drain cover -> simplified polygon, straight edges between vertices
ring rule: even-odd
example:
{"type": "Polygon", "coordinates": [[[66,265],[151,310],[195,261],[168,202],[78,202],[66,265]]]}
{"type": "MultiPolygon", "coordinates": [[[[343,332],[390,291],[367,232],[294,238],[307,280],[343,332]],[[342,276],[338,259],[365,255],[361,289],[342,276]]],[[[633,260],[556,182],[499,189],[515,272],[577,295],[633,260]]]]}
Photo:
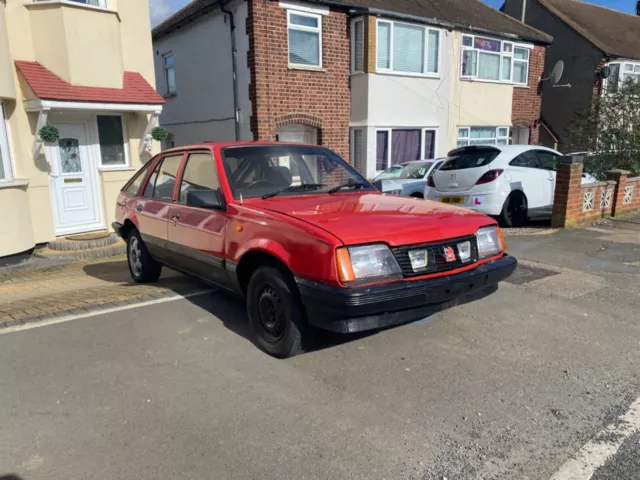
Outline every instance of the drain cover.
{"type": "Polygon", "coordinates": [[[505,281],[517,285],[521,285],[548,277],[553,276],[558,274],[558,272],[536,267],[527,266],[519,264],[515,272],[505,281]]]}

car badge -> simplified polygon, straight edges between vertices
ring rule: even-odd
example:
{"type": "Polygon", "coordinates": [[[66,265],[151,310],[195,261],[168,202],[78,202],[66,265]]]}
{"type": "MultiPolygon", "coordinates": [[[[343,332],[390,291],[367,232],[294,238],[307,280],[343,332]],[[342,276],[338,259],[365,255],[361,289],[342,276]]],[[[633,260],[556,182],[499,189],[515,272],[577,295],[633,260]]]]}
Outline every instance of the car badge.
{"type": "Polygon", "coordinates": [[[455,262],[456,260],[456,256],[453,247],[445,247],[444,250],[445,258],[447,262],[455,262]]]}
{"type": "Polygon", "coordinates": [[[450,177],[451,180],[456,180],[457,177],[455,173],[453,174],[451,174],[450,177]]]}

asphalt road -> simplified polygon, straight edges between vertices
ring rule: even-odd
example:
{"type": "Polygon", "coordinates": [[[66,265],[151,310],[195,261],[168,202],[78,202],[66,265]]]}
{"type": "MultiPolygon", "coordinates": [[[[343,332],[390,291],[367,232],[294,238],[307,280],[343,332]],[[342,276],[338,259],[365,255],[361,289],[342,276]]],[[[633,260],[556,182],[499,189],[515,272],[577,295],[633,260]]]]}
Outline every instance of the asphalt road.
{"type": "MultiPolygon", "coordinates": [[[[577,260],[577,252],[600,244],[596,233],[580,237],[525,238],[509,242],[523,260],[521,273],[490,297],[440,314],[428,320],[369,335],[354,337],[324,336],[317,350],[283,362],[266,356],[248,341],[243,306],[216,294],[143,307],[0,335],[0,474],[17,474],[22,480],[115,479],[413,479],[436,480],[497,479],[546,480],[604,426],[614,421],[640,394],[640,316],[637,312],[638,272],[625,265],[638,246],[622,243],[609,257],[593,254],[607,268],[597,269],[577,260]],[[564,244],[570,252],[546,265],[526,261],[564,244]]],[[[596,474],[594,480],[638,480],[638,435],[632,436],[596,474]]]]}

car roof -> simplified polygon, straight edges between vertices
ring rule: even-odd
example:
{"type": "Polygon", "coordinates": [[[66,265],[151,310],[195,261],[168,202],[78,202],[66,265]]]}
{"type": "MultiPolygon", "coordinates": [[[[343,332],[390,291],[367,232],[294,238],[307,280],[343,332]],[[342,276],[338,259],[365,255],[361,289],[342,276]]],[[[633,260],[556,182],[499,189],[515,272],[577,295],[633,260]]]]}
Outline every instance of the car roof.
{"type": "Polygon", "coordinates": [[[320,145],[290,142],[262,141],[204,141],[204,142],[193,144],[176,147],[164,150],[160,153],[165,154],[175,152],[182,152],[190,150],[205,149],[219,149],[228,147],[243,146],[265,146],[286,145],[307,146],[326,148],[320,145]]]}
{"type": "Polygon", "coordinates": [[[543,150],[551,152],[560,153],[552,149],[538,145],[534,145],[519,144],[515,145],[476,145],[472,146],[460,147],[452,150],[448,153],[450,154],[454,151],[462,149],[487,148],[495,149],[508,156],[514,156],[529,150],[543,150]]]}

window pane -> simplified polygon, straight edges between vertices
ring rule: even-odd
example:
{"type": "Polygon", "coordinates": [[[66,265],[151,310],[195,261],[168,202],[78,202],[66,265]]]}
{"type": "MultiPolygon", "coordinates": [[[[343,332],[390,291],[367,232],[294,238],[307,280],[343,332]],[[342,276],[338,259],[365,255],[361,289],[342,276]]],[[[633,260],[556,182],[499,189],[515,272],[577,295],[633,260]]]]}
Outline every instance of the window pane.
{"type": "Polygon", "coordinates": [[[634,73],[640,73],[640,65],[635,65],[634,69],[634,73]]]}
{"type": "Polygon", "coordinates": [[[390,30],[391,28],[389,23],[380,22],[378,25],[377,46],[377,68],[388,69],[390,68],[390,30]]]}
{"type": "Polygon", "coordinates": [[[511,57],[503,57],[502,60],[502,80],[509,81],[511,80],[511,57]]]}
{"type": "Polygon", "coordinates": [[[297,25],[301,26],[314,28],[318,28],[319,23],[318,18],[314,17],[310,17],[308,16],[291,13],[290,16],[290,23],[293,25],[297,25]]]}
{"type": "Polygon", "coordinates": [[[146,176],[147,172],[153,163],[153,161],[149,161],[136,175],[130,182],[125,191],[129,194],[133,195],[137,195],[140,188],[146,176]]]}
{"type": "Polygon", "coordinates": [[[359,72],[364,71],[364,22],[358,21],[354,23],[354,66],[354,71],[359,72]]]}
{"type": "Polygon", "coordinates": [[[294,64],[313,66],[320,66],[319,33],[289,29],[289,63],[294,64]]]}
{"type": "Polygon", "coordinates": [[[513,48],[513,44],[504,42],[506,43],[503,44],[503,52],[507,53],[511,53],[513,48]]]}
{"type": "Polygon", "coordinates": [[[458,140],[456,145],[458,148],[461,147],[469,145],[467,140],[458,140]]]}
{"type": "Polygon", "coordinates": [[[458,137],[466,138],[469,137],[469,129],[467,128],[459,128],[458,131],[458,137]]]}
{"type": "Polygon", "coordinates": [[[183,155],[175,155],[177,156],[165,157],[164,159],[152,174],[146,187],[143,196],[166,201],[171,201],[173,197],[173,193],[178,169],[183,155]]]}
{"type": "Polygon", "coordinates": [[[475,37],[474,47],[480,50],[490,51],[495,52],[501,52],[501,42],[497,40],[486,39],[477,37],[475,37]]]}
{"type": "Polygon", "coordinates": [[[377,146],[376,161],[376,170],[380,171],[386,169],[388,165],[388,137],[389,133],[386,131],[378,131],[376,137],[377,146]]]}
{"type": "Polygon", "coordinates": [[[473,50],[463,50],[463,60],[462,74],[465,76],[477,76],[477,52],[473,50]]]}
{"type": "Polygon", "coordinates": [[[527,79],[528,73],[528,63],[520,61],[514,61],[513,68],[514,72],[513,73],[513,83],[526,84],[528,83],[527,79]]]}
{"type": "Polygon", "coordinates": [[[421,130],[399,130],[392,130],[392,164],[397,164],[420,159],[421,149],[421,130]]]}
{"type": "Polygon", "coordinates": [[[164,58],[164,62],[166,66],[172,66],[174,63],[174,59],[173,55],[166,55],[164,58]]]}
{"type": "Polygon", "coordinates": [[[520,155],[510,162],[510,166],[514,166],[528,168],[539,168],[539,161],[537,155],[532,151],[526,151],[520,155]]]}
{"type": "Polygon", "coordinates": [[[611,72],[609,77],[607,80],[607,88],[608,92],[614,92],[617,90],[620,76],[620,64],[611,64],[610,67],[611,72]]]}
{"type": "Polygon", "coordinates": [[[102,165],[125,165],[126,163],[122,120],[120,116],[112,116],[98,115],[97,119],[99,136],[102,165]]]}
{"type": "Polygon", "coordinates": [[[424,151],[424,159],[431,159],[435,158],[435,131],[431,130],[425,131],[424,146],[425,144],[424,151]]]}
{"type": "Polygon", "coordinates": [[[498,131],[498,136],[501,137],[507,137],[508,135],[508,128],[499,128],[498,131]]]}
{"type": "Polygon", "coordinates": [[[168,93],[175,93],[176,91],[175,73],[175,69],[172,67],[166,70],[167,76],[167,85],[168,93]]]}
{"type": "Polygon", "coordinates": [[[422,27],[398,24],[394,24],[393,35],[393,70],[403,72],[420,73],[424,73],[424,41],[425,29],[422,27]]]}
{"type": "Polygon", "coordinates": [[[492,127],[472,127],[471,130],[471,138],[496,138],[496,128],[492,127]]]}
{"type": "Polygon", "coordinates": [[[199,153],[195,154],[191,154],[188,159],[180,186],[180,203],[188,204],[189,194],[198,191],[203,191],[218,190],[219,186],[218,178],[212,155],[207,153],[199,153]]]}
{"type": "Polygon", "coordinates": [[[527,49],[519,48],[515,48],[514,51],[514,57],[517,59],[522,59],[527,60],[529,57],[529,50],[527,49]]]}
{"type": "Polygon", "coordinates": [[[625,71],[629,71],[633,72],[633,65],[631,64],[625,64],[625,71]]]}
{"type": "Polygon", "coordinates": [[[463,36],[462,43],[463,46],[473,47],[473,37],[467,36],[463,36]]]}
{"type": "Polygon", "coordinates": [[[439,47],[439,31],[428,31],[428,60],[427,71],[430,73],[438,73],[439,47]]]}
{"type": "Polygon", "coordinates": [[[353,132],[353,154],[354,158],[353,160],[355,168],[362,174],[365,175],[366,173],[366,167],[365,163],[363,131],[362,129],[354,129],[353,132]]]}
{"type": "Polygon", "coordinates": [[[500,55],[491,54],[483,52],[479,52],[479,57],[478,78],[488,80],[499,80],[500,59],[500,55]]]}

